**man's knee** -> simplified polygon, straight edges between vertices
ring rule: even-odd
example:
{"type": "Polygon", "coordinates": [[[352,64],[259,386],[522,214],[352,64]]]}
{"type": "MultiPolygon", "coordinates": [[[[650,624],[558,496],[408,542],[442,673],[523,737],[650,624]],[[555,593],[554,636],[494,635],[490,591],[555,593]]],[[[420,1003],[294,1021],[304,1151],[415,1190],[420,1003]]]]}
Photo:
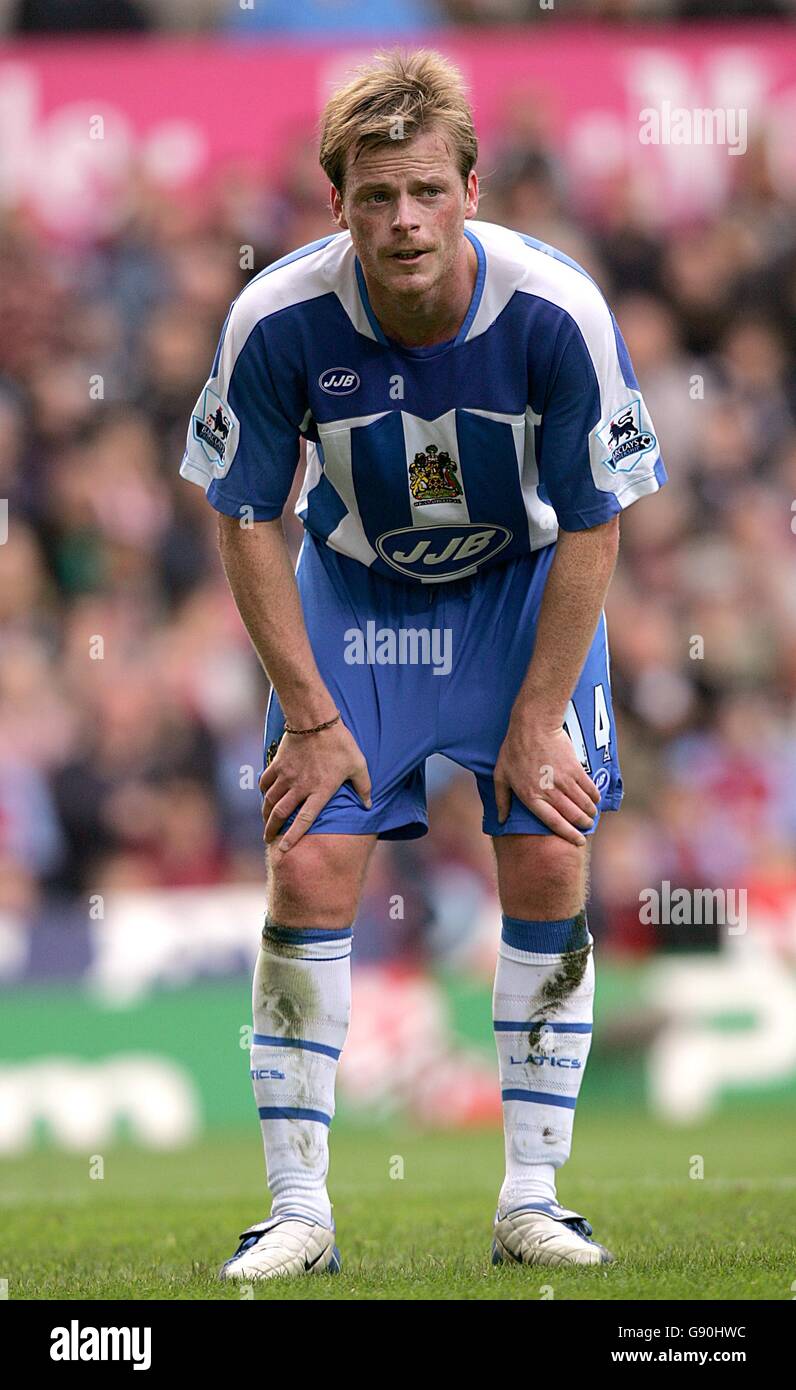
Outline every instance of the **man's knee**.
{"type": "Polygon", "coordinates": [[[350,925],[356,913],[362,880],[372,844],[372,837],[333,836],[306,834],[287,854],[278,849],[278,842],[269,846],[267,857],[268,873],[268,910],[272,918],[283,925],[328,927],[333,928],[350,925]]]}
{"type": "Polygon", "coordinates": [[[499,888],[503,911],[508,915],[526,918],[555,919],[574,915],[583,907],[588,891],[589,840],[582,846],[576,846],[556,835],[498,836],[494,841],[498,867],[499,888]]]}

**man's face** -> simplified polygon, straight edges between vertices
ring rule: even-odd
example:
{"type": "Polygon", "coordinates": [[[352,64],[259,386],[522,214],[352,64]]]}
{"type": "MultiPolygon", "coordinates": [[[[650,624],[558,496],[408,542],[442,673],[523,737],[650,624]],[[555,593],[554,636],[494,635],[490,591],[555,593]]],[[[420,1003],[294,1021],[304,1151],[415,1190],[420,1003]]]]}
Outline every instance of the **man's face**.
{"type": "Polygon", "coordinates": [[[410,140],[395,140],[391,144],[363,150],[354,162],[349,151],[343,197],[332,187],[330,204],[338,226],[351,232],[353,245],[369,283],[375,282],[390,294],[415,302],[442,283],[461,249],[464,220],[476,215],[478,198],[477,176],[471,172],[466,189],[451,149],[442,132],[431,129],[410,140]],[[404,257],[399,252],[416,253],[404,257]]]}

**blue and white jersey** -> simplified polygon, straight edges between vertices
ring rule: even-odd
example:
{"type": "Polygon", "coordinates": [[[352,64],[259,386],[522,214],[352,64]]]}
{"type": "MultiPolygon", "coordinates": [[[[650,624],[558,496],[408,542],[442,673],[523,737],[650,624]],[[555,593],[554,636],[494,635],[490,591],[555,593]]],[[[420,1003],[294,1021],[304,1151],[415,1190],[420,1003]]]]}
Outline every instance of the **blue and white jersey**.
{"type": "Polygon", "coordinates": [[[618,327],[598,287],[578,265],[545,244],[495,224],[469,220],[464,229],[478,256],[478,274],[469,310],[455,339],[429,347],[405,348],[386,338],[370,306],[364,276],[348,232],[334,234],[285,256],[253,278],[230,307],[209,377],[192,415],[181,475],[203,486],[216,510],[256,521],[278,518],[284,509],[298,463],[300,436],[307,440],[307,468],[296,512],[316,539],[382,574],[430,583],[453,580],[552,543],[560,527],[573,532],[599,525],[667,481],[658,443],[618,327]]]}

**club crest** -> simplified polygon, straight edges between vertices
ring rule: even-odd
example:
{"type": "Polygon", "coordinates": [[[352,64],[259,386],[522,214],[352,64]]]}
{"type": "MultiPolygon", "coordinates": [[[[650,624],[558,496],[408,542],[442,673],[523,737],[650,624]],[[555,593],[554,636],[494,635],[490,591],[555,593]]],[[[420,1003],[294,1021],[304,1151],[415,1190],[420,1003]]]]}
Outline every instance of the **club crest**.
{"type": "Polygon", "coordinates": [[[461,503],[463,489],[457,477],[458,465],[444,449],[441,453],[436,445],[430,443],[423,452],[418,452],[409,466],[409,484],[414,503],[422,506],[436,503],[451,502],[461,503]]]}

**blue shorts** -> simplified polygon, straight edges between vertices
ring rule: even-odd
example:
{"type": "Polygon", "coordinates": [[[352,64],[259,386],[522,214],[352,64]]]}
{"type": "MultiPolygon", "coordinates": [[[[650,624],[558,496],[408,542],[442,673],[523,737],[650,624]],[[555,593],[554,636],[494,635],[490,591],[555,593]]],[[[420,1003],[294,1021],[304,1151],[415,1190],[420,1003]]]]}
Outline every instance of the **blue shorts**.
{"type": "MultiPolygon", "coordinates": [[[[307,631],[320,673],[367,762],[372,786],[372,808],[367,811],[349,783],[344,783],[319,814],[309,833],[377,834],[381,839],[413,839],[428,832],[424,763],[429,756],[439,752],[474,774],[483,806],[483,829],[488,835],[553,833],[513,794],[508,820],[498,823],[493,780],[494,766],[508,727],[513,702],[530,663],[543,588],[555,553],[555,543],[462,580],[426,585],[387,578],[305,534],[296,574],[307,631]]],[[[582,762],[602,796],[591,834],[604,810],[618,810],[623,795],[611,698],[605,620],[602,614],[564,723],[582,762]]],[[[275,692],[271,693],[265,727],[264,763],[283,733],[285,719],[275,692]]]]}

